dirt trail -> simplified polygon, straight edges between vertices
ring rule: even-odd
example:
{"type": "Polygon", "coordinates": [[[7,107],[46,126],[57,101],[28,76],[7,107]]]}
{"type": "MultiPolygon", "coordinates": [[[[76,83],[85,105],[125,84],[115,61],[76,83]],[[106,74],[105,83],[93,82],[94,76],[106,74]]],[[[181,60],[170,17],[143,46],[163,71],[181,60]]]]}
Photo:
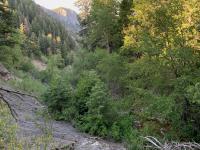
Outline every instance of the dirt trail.
{"type": "MultiPolygon", "coordinates": [[[[9,106],[11,110],[12,114],[15,118],[19,127],[18,138],[23,141],[24,139],[30,143],[35,139],[44,135],[48,135],[49,132],[52,136],[52,140],[47,144],[48,149],[52,149],[53,146],[55,150],[56,149],[62,149],[67,146],[71,149],[80,150],[126,150],[122,145],[109,142],[84,134],[79,132],[75,129],[68,123],[51,120],[45,118],[43,114],[41,116],[39,112],[43,112],[45,107],[43,106],[33,97],[14,90],[6,86],[0,86],[0,98],[4,100],[9,106]]],[[[45,146],[40,146],[39,149],[43,150],[45,146]]]]}

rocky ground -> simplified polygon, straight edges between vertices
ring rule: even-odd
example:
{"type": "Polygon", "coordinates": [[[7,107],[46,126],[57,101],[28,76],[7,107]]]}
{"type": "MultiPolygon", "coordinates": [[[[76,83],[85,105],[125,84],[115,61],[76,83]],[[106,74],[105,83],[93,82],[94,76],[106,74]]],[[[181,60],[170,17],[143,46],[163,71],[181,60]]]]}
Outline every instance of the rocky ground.
{"type": "Polygon", "coordinates": [[[79,132],[70,125],[70,124],[63,122],[52,120],[50,119],[45,107],[38,102],[37,98],[28,94],[22,93],[24,92],[17,91],[9,87],[4,85],[0,85],[0,98],[4,100],[4,101],[9,107],[11,111],[12,115],[15,119],[19,127],[18,135],[18,139],[26,143],[25,147],[29,149],[35,149],[37,140],[37,148],[39,144],[39,149],[43,150],[44,149],[55,149],[88,150],[125,150],[125,148],[120,144],[105,141],[79,132]]]}

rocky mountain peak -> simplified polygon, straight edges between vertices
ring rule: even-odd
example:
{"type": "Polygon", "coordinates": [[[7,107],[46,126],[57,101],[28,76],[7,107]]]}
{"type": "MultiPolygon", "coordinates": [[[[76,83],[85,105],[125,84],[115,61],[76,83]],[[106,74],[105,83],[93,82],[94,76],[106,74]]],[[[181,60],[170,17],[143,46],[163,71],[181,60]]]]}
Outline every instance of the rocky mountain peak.
{"type": "Polygon", "coordinates": [[[53,11],[62,16],[66,16],[65,17],[69,15],[71,13],[76,13],[74,11],[63,7],[58,7],[60,8],[53,9],[53,11]]]}
{"type": "Polygon", "coordinates": [[[45,12],[46,12],[54,18],[62,23],[68,30],[70,32],[75,34],[79,32],[81,27],[80,24],[79,19],[77,13],[73,10],[67,8],[61,7],[57,8],[52,10],[50,10],[43,8],[45,12]]]}

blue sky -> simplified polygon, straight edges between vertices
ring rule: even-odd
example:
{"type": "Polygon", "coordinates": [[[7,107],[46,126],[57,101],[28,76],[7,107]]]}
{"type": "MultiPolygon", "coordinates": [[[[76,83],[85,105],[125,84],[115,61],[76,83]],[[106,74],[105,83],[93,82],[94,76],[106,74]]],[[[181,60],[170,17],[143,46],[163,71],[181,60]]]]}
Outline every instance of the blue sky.
{"type": "Polygon", "coordinates": [[[74,6],[76,5],[74,5],[75,0],[34,0],[36,3],[44,7],[49,9],[53,9],[59,7],[63,7],[72,9],[76,11],[77,12],[78,12],[78,8],[74,6]]]}

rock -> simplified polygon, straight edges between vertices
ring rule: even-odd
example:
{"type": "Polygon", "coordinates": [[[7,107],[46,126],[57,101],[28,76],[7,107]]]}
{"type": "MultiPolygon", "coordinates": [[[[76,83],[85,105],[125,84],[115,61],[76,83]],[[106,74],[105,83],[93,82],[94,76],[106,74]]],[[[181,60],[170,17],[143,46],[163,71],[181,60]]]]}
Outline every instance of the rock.
{"type": "Polygon", "coordinates": [[[7,69],[7,67],[6,69],[4,65],[0,63],[0,78],[1,78],[6,81],[13,79],[14,79],[14,77],[7,69]]]}
{"type": "Polygon", "coordinates": [[[51,148],[52,146],[51,150],[74,150],[75,142],[73,142],[73,141],[66,144],[67,143],[61,143],[60,140],[56,143],[50,145],[52,145],[51,148]]]}
{"type": "Polygon", "coordinates": [[[0,74],[1,76],[5,76],[10,73],[9,72],[4,66],[5,65],[0,64],[0,74]]]}

